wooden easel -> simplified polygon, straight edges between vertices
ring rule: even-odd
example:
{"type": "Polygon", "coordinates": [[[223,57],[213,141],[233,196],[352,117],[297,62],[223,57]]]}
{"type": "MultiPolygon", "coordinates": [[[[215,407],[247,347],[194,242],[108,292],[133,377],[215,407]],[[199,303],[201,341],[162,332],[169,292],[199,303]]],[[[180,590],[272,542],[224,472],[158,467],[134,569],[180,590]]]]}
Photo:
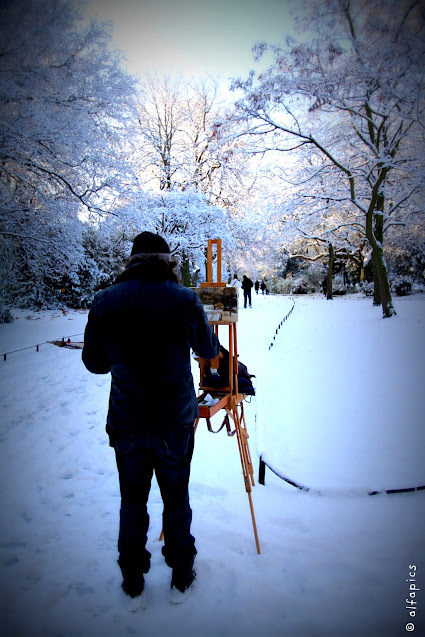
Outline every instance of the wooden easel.
{"type": "MultiPolygon", "coordinates": [[[[238,376],[237,331],[235,318],[223,316],[218,320],[210,320],[209,323],[214,326],[215,332],[218,336],[220,326],[227,326],[229,338],[229,386],[218,389],[203,384],[206,361],[202,359],[198,359],[200,367],[200,388],[201,392],[198,397],[199,411],[199,416],[195,423],[195,432],[201,418],[206,420],[209,431],[213,431],[211,425],[211,418],[223,409],[225,413],[223,424],[217,432],[226,424],[228,435],[232,436],[235,434],[237,439],[244,482],[249,502],[257,553],[261,554],[251,493],[254,485],[254,474],[248,442],[248,435],[243,406],[244,394],[238,392],[238,376]],[[209,406],[201,404],[207,394],[219,400],[216,404],[209,406]],[[231,431],[231,425],[230,420],[234,426],[234,431],[231,431]]],[[[208,240],[207,257],[207,281],[201,284],[201,288],[219,288],[226,287],[226,283],[221,281],[221,239],[208,240]],[[217,245],[217,281],[213,281],[212,271],[213,251],[213,244],[217,245]]],[[[219,357],[209,362],[212,369],[218,369],[219,363],[219,357]]]]}

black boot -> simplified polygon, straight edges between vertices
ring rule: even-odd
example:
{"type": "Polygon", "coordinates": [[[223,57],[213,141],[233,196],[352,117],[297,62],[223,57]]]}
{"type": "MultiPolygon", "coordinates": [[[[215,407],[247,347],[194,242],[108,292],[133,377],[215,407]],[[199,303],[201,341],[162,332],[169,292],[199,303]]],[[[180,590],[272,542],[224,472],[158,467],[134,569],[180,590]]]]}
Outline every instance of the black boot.
{"type": "Polygon", "coordinates": [[[193,583],[196,577],[196,574],[193,568],[193,563],[187,566],[174,568],[172,573],[171,588],[171,602],[176,604],[181,603],[189,596],[193,583]]]}
{"type": "Polygon", "coordinates": [[[144,577],[143,572],[139,571],[123,571],[123,577],[122,588],[125,593],[129,596],[133,598],[140,596],[144,589],[144,577]]]}

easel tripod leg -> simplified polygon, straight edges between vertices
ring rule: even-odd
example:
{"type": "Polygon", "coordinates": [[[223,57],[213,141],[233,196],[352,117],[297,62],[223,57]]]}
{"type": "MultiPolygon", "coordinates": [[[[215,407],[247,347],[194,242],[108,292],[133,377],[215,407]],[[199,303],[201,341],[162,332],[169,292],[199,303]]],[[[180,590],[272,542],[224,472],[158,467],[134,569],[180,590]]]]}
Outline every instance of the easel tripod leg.
{"type": "Polygon", "coordinates": [[[248,492],[248,496],[251,513],[253,527],[256,546],[257,550],[257,554],[261,553],[258,535],[255,516],[253,505],[252,501],[251,492],[248,492]]]}
{"type": "MultiPolygon", "coordinates": [[[[238,412],[237,405],[233,404],[233,412],[232,416],[234,420],[240,456],[241,463],[245,485],[248,497],[256,546],[257,550],[257,554],[261,554],[254,510],[253,506],[251,493],[252,489],[251,483],[254,484],[253,475],[253,469],[250,460],[250,456],[248,442],[248,435],[246,429],[241,428],[241,423],[238,412]]],[[[243,418],[243,414],[242,407],[241,412],[243,418]]]]}

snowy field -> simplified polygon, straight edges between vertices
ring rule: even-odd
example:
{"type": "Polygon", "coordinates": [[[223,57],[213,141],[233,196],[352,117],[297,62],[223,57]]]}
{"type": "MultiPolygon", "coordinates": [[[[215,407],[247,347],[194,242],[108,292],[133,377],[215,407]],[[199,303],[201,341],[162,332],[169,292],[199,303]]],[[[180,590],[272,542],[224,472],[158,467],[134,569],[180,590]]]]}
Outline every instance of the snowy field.
{"type": "Polygon", "coordinates": [[[240,358],[256,376],[257,397],[245,406],[256,479],[259,453],[282,476],[310,490],[296,489],[267,469],[265,486],[255,484],[253,499],[262,553],[257,555],[235,438],[209,433],[202,422],[197,431],[191,482],[191,500],[198,553],[196,585],[187,603],[176,607],[167,602],[171,573],[160,554],[161,498],[154,480],[149,502],[151,525],[148,548],[152,553],[152,568],[146,579],[147,610],[129,614],[122,591],[116,551],[119,508],[119,491],[114,456],[104,431],[110,376],[91,376],[81,363],[81,352],[48,345],[44,341],[83,333],[87,312],[14,312],[18,319],[10,325],[0,325],[0,354],[28,346],[35,346],[0,359],[0,456],[2,516],[0,526],[1,634],[28,637],[118,637],[122,635],[206,637],[261,636],[274,637],[395,637],[407,634],[425,635],[425,490],[387,494],[388,490],[408,489],[425,485],[425,295],[395,299],[397,317],[381,320],[381,310],[362,297],[338,297],[329,303],[322,297],[253,296],[253,309],[239,310],[238,341],[240,358]]]}

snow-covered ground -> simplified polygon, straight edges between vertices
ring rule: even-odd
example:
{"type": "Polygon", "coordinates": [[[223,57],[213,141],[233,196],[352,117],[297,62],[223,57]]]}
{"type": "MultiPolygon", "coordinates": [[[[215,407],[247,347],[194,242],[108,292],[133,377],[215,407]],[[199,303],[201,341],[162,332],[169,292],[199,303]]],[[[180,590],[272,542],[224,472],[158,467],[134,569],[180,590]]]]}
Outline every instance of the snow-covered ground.
{"type": "Polygon", "coordinates": [[[134,614],[126,610],[116,552],[119,506],[119,492],[114,457],[104,430],[110,376],[91,376],[81,363],[81,352],[48,345],[44,341],[83,333],[87,312],[16,312],[16,322],[0,326],[0,354],[28,346],[35,346],[0,359],[1,634],[29,637],[113,637],[121,635],[231,637],[236,635],[278,637],[366,636],[381,637],[404,635],[412,622],[416,635],[425,635],[425,491],[387,494],[386,490],[425,486],[424,442],[425,380],[425,295],[396,299],[397,317],[383,321],[381,311],[364,298],[285,297],[253,295],[253,309],[239,310],[238,343],[240,358],[256,376],[257,398],[245,406],[256,477],[260,453],[279,474],[311,490],[296,489],[266,469],[266,485],[255,485],[253,499],[262,553],[257,555],[235,438],[209,433],[202,422],[197,432],[191,483],[191,499],[198,552],[196,586],[186,603],[177,607],[168,603],[170,573],[160,553],[161,499],[155,480],[149,502],[151,525],[148,547],[152,554],[152,568],[146,579],[147,610],[134,614]]]}

